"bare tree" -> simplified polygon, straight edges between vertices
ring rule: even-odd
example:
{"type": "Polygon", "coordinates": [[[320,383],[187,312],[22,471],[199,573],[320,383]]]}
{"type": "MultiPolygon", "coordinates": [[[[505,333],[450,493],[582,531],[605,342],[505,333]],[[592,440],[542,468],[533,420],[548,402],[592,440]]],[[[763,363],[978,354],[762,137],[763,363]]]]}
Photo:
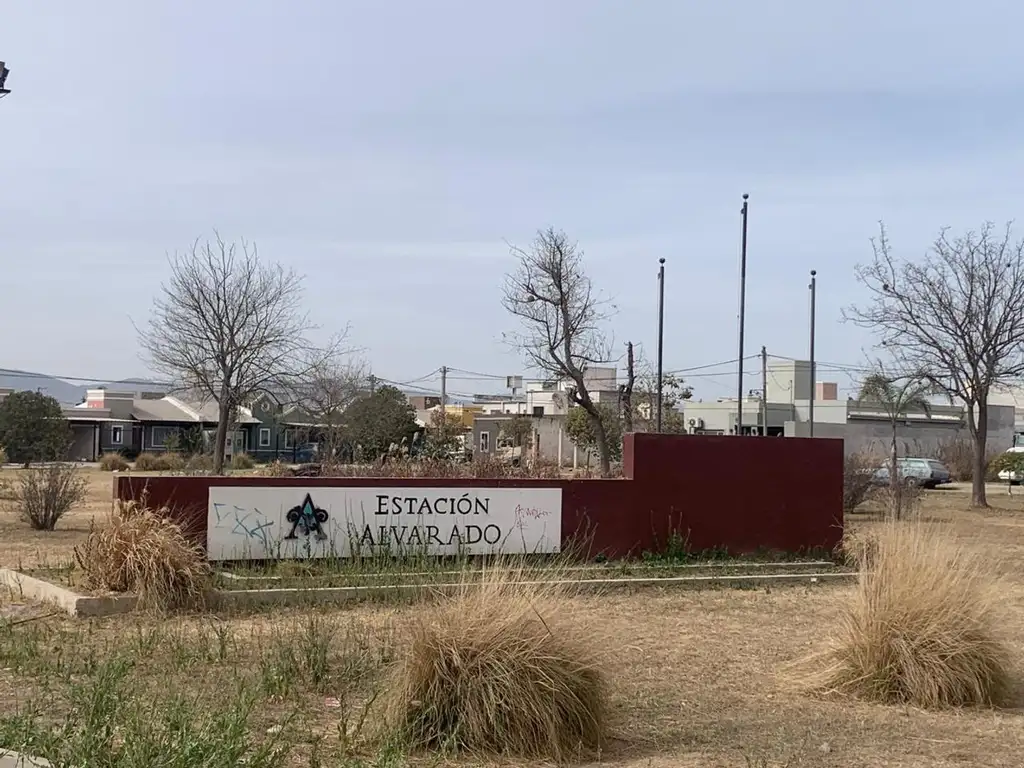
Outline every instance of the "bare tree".
{"type": "Polygon", "coordinates": [[[310,364],[309,376],[298,386],[298,404],[314,421],[316,430],[321,438],[323,461],[332,465],[337,461],[347,437],[344,420],[345,410],[359,397],[369,391],[365,365],[359,360],[343,359],[339,356],[314,360],[310,364]]]}
{"type": "Polygon", "coordinates": [[[988,506],[984,486],[989,397],[993,387],[1004,385],[1024,374],[1024,242],[1013,242],[1009,223],[1001,233],[989,222],[979,230],[953,237],[945,228],[921,261],[900,260],[893,255],[883,224],[878,239],[872,241],[874,257],[871,263],[857,267],[857,278],[869,291],[872,299],[866,305],[849,307],[843,315],[857,324],[877,332],[883,345],[914,369],[928,372],[930,383],[950,397],[964,401],[974,452],[972,504],[979,507],[988,506]]]}
{"type": "Polygon", "coordinates": [[[608,305],[594,294],[591,283],[583,268],[583,251],[562,232],[550,228],[539,233],[528,250],[511,246],[512,254],[520,261],[516,271],[507,276],[503,301],[504,308],[521,321],[522,331],[511,335],[511,342],[521,349],[532,366],[553,377],[570,383],[569,398],[584,409],[591,422],[603,474],[610,474],[611,453],[600,411],[589,390],[585,375],[589,366],[611,362],[611,347],[600,325],[608,316],[608,305]]]}
{"type": "Polygon", "coordinates": [[[901,516],[903,495],[901,491],[904,481],[900,474],[898,463],[898,426],[911,412],[918,411],[930,412],[929,396],[935,392],[932,376],[923,371],[897,372],[888,369],[879,361],[874,364],[871,372],[864,379],[860,386],[859,401],[876,405],[887,415],[891,428],[891,440],[889,461],[890,515],[897,519],[901,516]]]}
{"type": "Polygon", "coordinates": [[[140,341],[151,368],[172,378],[182,389],[193,391],[218,404],[219,416],[214,449],[214,472],[222,473],[229,426],[239,408],[265,392],[271,392],[279,402],[291,399],[312,368],[312,360],[330,358],[336,348],[335,342],[317,353],[307,334],[315,328],[301,309],[303,294],[302,277],[278,264],[261,261],[253,244],[227,244],[218,234],[214,242],[195,242],[190,251],[169,258],[171,275],[154,301],[148,325],[139,330],[140,341]]]}

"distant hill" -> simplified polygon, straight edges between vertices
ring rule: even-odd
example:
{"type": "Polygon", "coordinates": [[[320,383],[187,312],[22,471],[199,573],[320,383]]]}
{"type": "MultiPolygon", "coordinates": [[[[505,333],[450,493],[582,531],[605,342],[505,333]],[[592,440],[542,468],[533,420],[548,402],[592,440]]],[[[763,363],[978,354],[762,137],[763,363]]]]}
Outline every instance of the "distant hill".
{"type": "Polygon", "coordinates": [[[22,390],[40,391],[55,398],[63,405],[76,405],[84,400],[87,389],[101,387],[112,389],[144,389],[148,388],[159,389],[161,383],[141,378],[132,378],[120,381],[92,384],[77,384],[43,374],[9,369],[0,369],[0,389],[7,388],[22,390]]]}

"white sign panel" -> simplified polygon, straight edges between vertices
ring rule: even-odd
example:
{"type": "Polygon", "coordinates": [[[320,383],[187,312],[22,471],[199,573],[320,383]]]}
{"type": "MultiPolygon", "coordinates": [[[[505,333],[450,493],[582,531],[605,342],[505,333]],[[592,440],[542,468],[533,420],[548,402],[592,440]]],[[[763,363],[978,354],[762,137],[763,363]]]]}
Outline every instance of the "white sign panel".
{"type": "Polygon", "coordinates": [[[560,551],[562,490],[556,488],[312,487],[215,486],[209,489],[207,542],[208,558],[213,561],[367,556],[374,553],[448,555],[551,553],[560,551]]]}

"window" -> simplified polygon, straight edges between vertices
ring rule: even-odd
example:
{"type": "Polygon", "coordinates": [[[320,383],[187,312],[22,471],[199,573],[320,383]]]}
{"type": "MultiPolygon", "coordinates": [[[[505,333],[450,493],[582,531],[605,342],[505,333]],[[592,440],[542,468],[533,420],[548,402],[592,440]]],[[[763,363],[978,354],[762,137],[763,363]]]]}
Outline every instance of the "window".
{"type": "Polygon", "coordinates": [[[111,445],[123,445],[123,426],[113,426],[111,429],[111,445]]]}
{"type": "Polygon", "coordinates": [[[271,430],[268,428],[260,428],[259,433],[259,447],[269,447],[271,444],[271,430]]]}
{"type": "Polygon", "coordinates": [[[532,410],[534,410],[532,414],[534,418],[540,418],[544,416],[544,406],[534,406],[532,410]]]}
{"type": "Polygon", "coordinates": [[[176,433],[176,428],[162,426],[152,427],[152,432],[151,434],[153,447],[165,447],[171,438],[176,433]]]}
{"type": "Polygon", "coordinates": [[[290,449],[294,447],[294,429],[286,429],[284,433],[284,446],[286,449],[290,449]]]}
{"type": "Polygon", "coordinates": [[[483,454],[489,452],[490,440],[490,432],[480,432],[480,450],[483,454]]]}

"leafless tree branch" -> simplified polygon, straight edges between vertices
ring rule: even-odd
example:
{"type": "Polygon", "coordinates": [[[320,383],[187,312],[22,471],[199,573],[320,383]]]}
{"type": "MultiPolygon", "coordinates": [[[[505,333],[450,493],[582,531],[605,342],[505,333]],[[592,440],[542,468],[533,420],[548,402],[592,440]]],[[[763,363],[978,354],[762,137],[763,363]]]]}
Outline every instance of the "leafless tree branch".
{"type": "Polygon", "coordinates": [[[294,402],[297,390],[318,361],[334,358],[344,337],[340,335],[318,350],[308,337],[315,327],[302,309],[303,294],[302,277],[278,264],[260,260],[256,247],[246,242],[228,244],[216,233],[214,242],[195,240],[190,251],[169,257],[170,275],[155,299],[147,325],[138,331],[143,350],[151,369],[176,380],[179,386],[219,404],[219,420],[215,445],[215,471],[222,472],[228,428],[236,410],[266,392],[282,403],[294,402]]]}
{"type": "Polygon", "coordinates": [[[550,228],[539,232],[528,249],[510,246],[511,253],[519,262],[517,269],[506,277],[503,305],[508,312],[520,321],[521,330],[506,337],[524,354],[531,366],[556,379],[571,382],[570,397],[573,402],[585,409],[592,423],[604,473],[610,473],[610,452],[599,410],[588,388],[585,374],[589,367],[610,362],[612,358],[612,343],[601,327],[610,316],[611,306],[595,294],[583,267],[583,251],[562,232],[550,228]]]}
{"type": "Polygon", "coordinates": [[[893,253],[883,224],[873,246],[873,261],[858,267],[855,275],[871,296],[867,304],[846,308],[843,317],[878,334],[883,346],[913,369],[928,372],[930,383],[952,398],[965,402],[969,428],[974,440],[975,461],[972,500],[975,506],[986,506],[984,480],[989,396],[992,389],[1024,375],[1024,242],[1012,240],[1012,222],[1001,231],[988,222],[981,229],[955,236],[943,228],[928,254],[916,261],[898,259],[893,253]]]}

